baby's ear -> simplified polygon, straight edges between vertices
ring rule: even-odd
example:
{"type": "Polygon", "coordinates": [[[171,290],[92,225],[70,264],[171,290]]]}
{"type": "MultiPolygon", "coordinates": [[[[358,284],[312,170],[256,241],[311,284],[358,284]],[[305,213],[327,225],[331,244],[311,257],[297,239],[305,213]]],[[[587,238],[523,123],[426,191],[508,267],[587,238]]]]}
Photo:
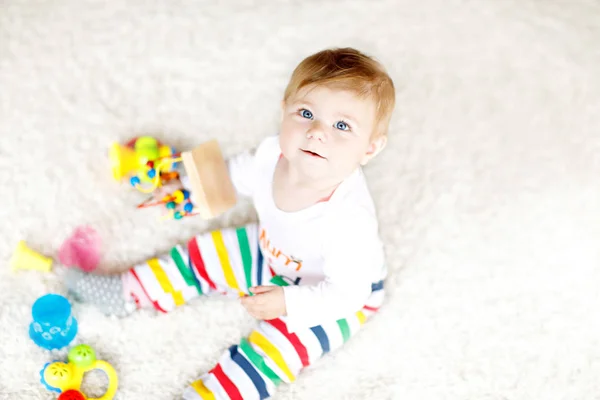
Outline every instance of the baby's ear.
{"type": "Polygon", "coordinates": [[[382,151],[385,147],[387,143],[387,136],[382,135],[371,141],[367,150],[360,163],[364,166],[382,151]]]}

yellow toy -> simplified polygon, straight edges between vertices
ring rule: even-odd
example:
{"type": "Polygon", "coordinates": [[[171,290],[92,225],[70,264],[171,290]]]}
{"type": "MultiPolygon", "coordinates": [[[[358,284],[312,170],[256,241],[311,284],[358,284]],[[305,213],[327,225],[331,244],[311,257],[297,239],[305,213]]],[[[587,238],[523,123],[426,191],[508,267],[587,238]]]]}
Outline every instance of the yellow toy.
{"type": "Polygon", "coordinates": [[[97,360],[94,350],[88,345],[83,344],[73,347],[68,354],[68,363],[58,361],[47,363],[40,372],[41,382],[48,390],[60,393],[58,400],[112,400],[117,390],[118,384],[118,377],[113,367],[105,361],[97,360]],[[108,388],[103,396],[98,398],[90,398],[85,396],[80,390],[84,373],[96,369],[104,371],[108,378],[108,388]]]}
{"type": "Polygon", "coordinates": [[[117,143],[112,144],[109,151],[109,157],[113,174],[113,178],[118,181],[128,177],[132,185],[142,192],[146,193],[150,193],[163,183],[163,181],[173,179],[177,177],[175,173],[176,165],[180,160],[174,149],[166,145],[161,144],[157,139],[149,136],[142,136],[133,139],[124,146],[117,143]],[[142,188],[141,182],[150,183],[149,188],[142,188]]]}
{"type": "Polygon", "coordinates": [[[15,250],[11,259],[12,271],[21,270],[35,270],[45,272],[49,272],[52,267],[53,260],[38,253],[28,247],[24,241],[20,241],[15,250]]]}

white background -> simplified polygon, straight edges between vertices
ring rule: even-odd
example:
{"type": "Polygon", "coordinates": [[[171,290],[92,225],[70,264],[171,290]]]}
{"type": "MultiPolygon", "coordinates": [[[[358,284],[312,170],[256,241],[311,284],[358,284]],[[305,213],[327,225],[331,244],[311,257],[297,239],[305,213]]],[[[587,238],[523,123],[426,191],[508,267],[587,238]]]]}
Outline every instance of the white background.
{"type": "MultiPolygon", "coordinates": [[[[600,248],[600,6],[594,1],[529,0],[485,1],[432,0],[346,1],[323,0],[281,1],[96,1],[86,0],[24,1],[4,0],[0,2],[0,383],[0,399],[55,399],[39,383],[39,369],[54,357],[38,348],[26,336],[33,301],[47,292],[63,293],[59,265],[49,274],[27,271],[11,274],[8,261],[19,239],[46,255],[55,256],[63,240],[80,224],[91,224],[104,238],[102,269],[116,271],[165,251],[196,233],[253,219],[247,203],[217,221],[159,222],[157,210],[135,211],[135,206],[144,196],[112,180],[107,157],[109,143],[149,133],[183,150],[215,137],[229,156],[277,132],[280,99],[292,69],[304,56],[329,46],[354,46],[383,61],[399,89],[388,149],[366,171],[379,212],[390,269],[387,304],[378,316],[345,347],[302,375],[296,384],[280,388],[278,399],[537,399],[600,399],[600,298],[598,293],[600,248]]],[[[107,319],[90,306],[74,305],[81,329],[77,340],[91,345],[119,371],[121,400],[176,399],[188,382],[214,365],[221,352],[249,332],[253,322],[236,301],[205,298],[166,316],[143,311],[125,320],[107,319]]],[[[103,381],[100,375],[91,377],[86,387],[95,395],[103,381]]]]}

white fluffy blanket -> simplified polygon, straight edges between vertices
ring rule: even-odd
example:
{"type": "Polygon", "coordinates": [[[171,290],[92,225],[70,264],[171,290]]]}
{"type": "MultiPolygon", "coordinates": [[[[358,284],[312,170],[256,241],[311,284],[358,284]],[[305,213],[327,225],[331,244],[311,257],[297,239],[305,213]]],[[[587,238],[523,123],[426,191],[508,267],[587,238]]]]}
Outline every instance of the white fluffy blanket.
{"type": "MultiPolygon", "coordinates": [[[[390,269],[387,304],[377,317],[339,352],[326,357],[291,386],[281,387],[278,399],[580,399],[591,400],[600,394],[600,295],[600,44],[600,7],[596,1],[536,0],[484,1],[435,0],[341,1],[334,0],[126,1],[75,0],[35,1],[4,0],[0,2],[0,361],[0,399],[54,399],[39,383],[38,370],[55,356],[36,347],[26,335],[33,301],[45,292],[62,292],[59,264],[48,274],[29,271],[10,273],[9,258],[21,238],[37,251],[54,257],[63,240],[79,225],[91,224],[104,238],[102,269],[117,270],[166,250],[197,232],[250,220],[254,216],[246,203],[219,221],[159,222],[153,210],[135,211],[141,195],[111,179],[107,156],[109,143],[151,133],[183,150],[216,137],[230,155],[277,131],[280,99],[291,70],[304,56],[328,46],[354,46],[378,57],[392,73],[398,88],[398,105],[387,150],[366,170],[379,211],[390,269]]],[[[121,400],[176,399],[186,384],[213,365],[221,352],[249,331],[253,322],[236,301],[211,299],[196,302],[165,317],[146,311],[124,320],[106,318],[89,306],[74,305],[80,325],[79,341],[89,343],[119,371],[121,400]]],[[[92,395],[101,393],[102,374],[91,374],[85,385],[92,395]]]]}

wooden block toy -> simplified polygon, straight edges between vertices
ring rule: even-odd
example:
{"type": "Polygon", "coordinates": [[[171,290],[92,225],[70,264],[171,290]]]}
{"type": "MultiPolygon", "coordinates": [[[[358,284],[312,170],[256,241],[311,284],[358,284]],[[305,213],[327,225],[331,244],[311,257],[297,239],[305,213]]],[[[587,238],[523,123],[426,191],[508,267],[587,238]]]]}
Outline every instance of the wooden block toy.
{"type": "Polygon", "coordinates": [[[235,189],[230,179],[227,165],[217,141],[213,139],[189,151],[181,152],[181,158],[189,180],[193,195],[194,203],[198,210],[199,215],[204,219],[211,219],[225,212],[234,206],[237,201],[235,189]]]}

